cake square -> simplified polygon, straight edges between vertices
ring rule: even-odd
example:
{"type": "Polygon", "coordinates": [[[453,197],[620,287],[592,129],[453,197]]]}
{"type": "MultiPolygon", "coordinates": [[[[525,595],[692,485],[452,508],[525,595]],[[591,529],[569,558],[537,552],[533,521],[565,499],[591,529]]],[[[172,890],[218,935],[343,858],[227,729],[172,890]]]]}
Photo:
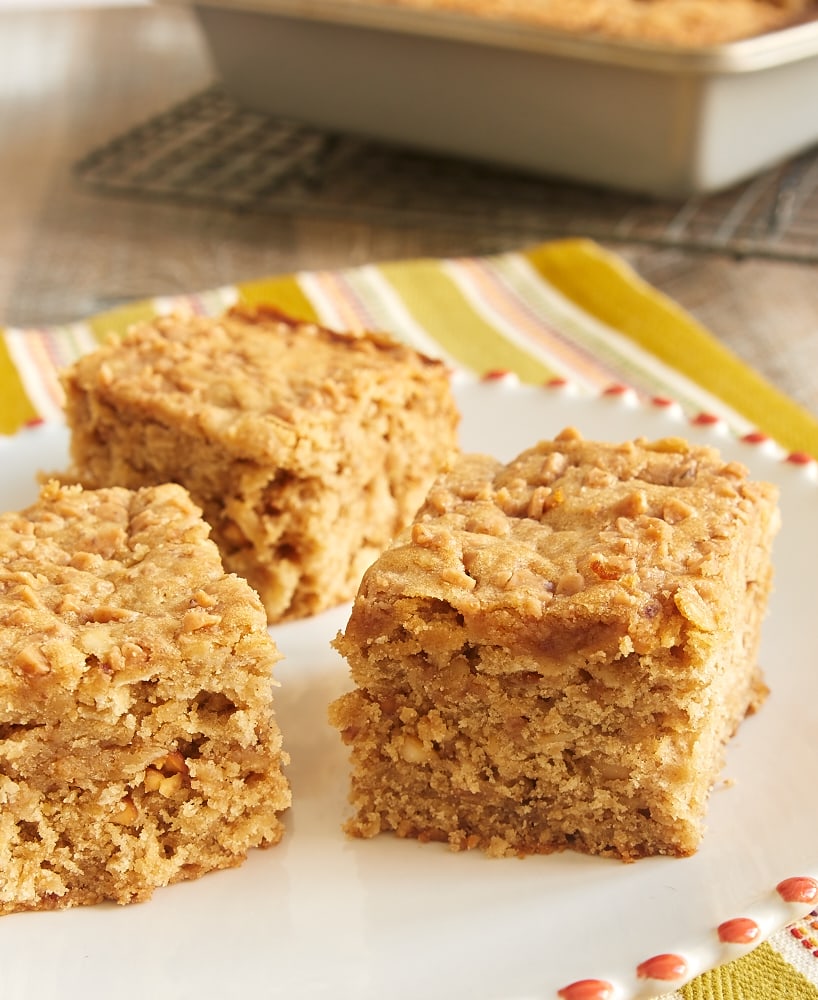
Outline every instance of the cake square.
{"type": "Polygon", "coordinates": [[[352,598],[364,569],[414,515],[435,475],[445,467],[456,446],[458,415],[444,365],[382,335],[371,333],[337,333],[313,324],[297,322],[272,309],[240,307],[218,318],[168,316],[134,326],[125,336],[80,359],[64,376],[72,465],[66,477],[90,488],[120,486],[135,488],[173,480],[186,487],[210,524],[227,569],[246,578],[261,596],[270,622],[306,616],[352,598]]]}
{"type": "Polygon", "coordinates": [[[273,711],[271,670],[279,656],[258,597],[243,579],[225,573],[205,522],[185,491],[175,483],[134,491],[119,488],[88,491],[48,482],[36,502],[25,510],[0,516],[0,911],[53,909],[108,900],[125,903],[147,899],[155,888],[241,863],[250,849],[278,843],[291,794],[281,767],[288,762],[273,711]]]}
{"type": "Polygon", "coordinates": [[[447,841],[455,849],[478,847],[493,855],[544,853],[567,848],[629,860],[653,854],[690,855],[700,843],[709,792],[722,766],[724,747],[745,715],[758,707],[766,692],[757,664],[760,627],[771,584],[771,542],[779,523],[776,487],[751,481],[740,464],[723,461],[717,451],[676,438],[609,444],[587,441],[570,429],[527,450],[506,465],[486,455],[466,455],[435,483],[415,520],[365,574],[348,623],[334,644],[349,662],[354,688],[331,705],[330,719],[352,751],[349,833],[366,838],[388,829],[403,837],[447,841]]]}

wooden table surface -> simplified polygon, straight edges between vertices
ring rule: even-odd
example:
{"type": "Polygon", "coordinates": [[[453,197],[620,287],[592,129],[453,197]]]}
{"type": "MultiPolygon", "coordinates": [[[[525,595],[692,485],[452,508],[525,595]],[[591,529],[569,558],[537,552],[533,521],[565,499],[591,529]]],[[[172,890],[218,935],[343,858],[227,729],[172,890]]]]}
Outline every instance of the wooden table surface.
{"type": "MultiPolygon", "coordinates": [[[[161,6],[106,9],[0,11],[0,321],[6,325],[36,325],[78,318],[128,299],[195,290],[298,269],[331,268],[379,260],[492,252],[531,242],[530,231],[516,241],[512,232],[499,235],[467,228],[378,224],[291,214],[239,214],[222,208],[102,195],[85,188],[72,176],[71,168],[85,153],[207,86],[214,76],[197,26],[187,9],[161,6]]],[[[682,250],[620,245],[616,248],[654,285],[670,294],[738,354],[814,414],[818,414],[818,273],[813,265],[689,253],[682,250]]]]}

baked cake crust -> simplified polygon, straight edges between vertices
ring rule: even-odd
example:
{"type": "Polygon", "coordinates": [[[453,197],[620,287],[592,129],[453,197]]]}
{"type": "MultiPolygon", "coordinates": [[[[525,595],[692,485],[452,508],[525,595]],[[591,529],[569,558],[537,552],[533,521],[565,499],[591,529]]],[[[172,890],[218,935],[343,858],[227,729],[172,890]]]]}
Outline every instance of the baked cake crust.
{"type": "Polygon", "coordinates": [[[135,326],[125,337],[79,360],[65,375],[66,409],[71,435],[72,468],[66,476],[90,488],[113,486],[138,487],[172,480],[185,486],[203,510],[228,569],[245,577],[260,594],[270,621],[306,616],[351,598],[366,567],[415,513],[435,475],[445,467],[456,446],[457,413],[444,366],[387,337],[372,333],[337,333],[313,324],[299,323],[272,309],[241,307],[220,318],[168,317],[135,326]]]}
{"type": "Polygon", "coordinates": [[[485,455],[470,455],[437,481],[415,521],[365,574],[348,623],[335,645],[349,662],[355,687],[332,705],[329,718],[351,748],[353,816],[346,829],[365,838],[384,830],[495,854],[545,852],[569,847],[629,859],[651,854],[690,855],[700,842],[708,793],[722,765],[724,744],[766,693],[757,668],[759,632],[771,581],[770,547],[778,522],[775,487],[749,481],[744,467],[722,461],[717,452],[676,438],[611,445],[589,442],[570,429],[504,465],[485,455]]]}
{"type": "Polygon", "coordinates": [[[22,909],[52,909],[107,900],[125,903],[147,899],[155,888],[241,863],[250,847],[277,844],[283,833],[281,814],[290,804],[290,791],[281,769],[287,761],[273,712],[271,670],[280,655],[267,632],[264,608],[244,580],[225,573],[200,513],[180,486],[170,484],[133,492],[123,489],[89,491],[46,483],[37,502],[25,511],[0,516],[0,914],[22,909]]]}
{"type": "Polygon", "coordinates": [[[579,3],[562,0],[385,0],[391,4],[426,10],[444,10],[477,17],[523,23],[578,35],[675,46],[686,48],[719,45],[772,32],[815,17],[818,12],[816,0],[646,0],[585,0],[579,3]]]}

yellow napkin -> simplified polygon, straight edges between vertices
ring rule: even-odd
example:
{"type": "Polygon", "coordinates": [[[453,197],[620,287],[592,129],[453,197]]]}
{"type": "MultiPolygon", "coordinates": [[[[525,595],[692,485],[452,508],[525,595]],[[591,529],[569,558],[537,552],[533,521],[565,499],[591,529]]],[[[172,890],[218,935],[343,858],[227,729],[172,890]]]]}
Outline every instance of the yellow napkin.
{"type": "MultiPolygon", "coordinates": [[[[135,321],[173,310],[215,314],[237,301],[271,303],[294,315],[337,328],[366,328],[387,331],[424,351],[477,374],[513,370],[523,381],[537,383],[563,378],[594,393],[625,384],[645,398],[675,399],[692,419],[719,418],[738,435],[764,433],[778,442],[796,461],[818,455],[818,421],[741,362],[673,302],[644,282],[619,258],[587,240],[565,240],[489,257],[380,264],[329,272],[308,272],[254,281],[197,294],[139,302],[78,323],[43,329],[1,329],[0,334],[0,433],[12,434],[29,423],[61,419],[62,396],[56,372],[112,332],[122,332],[135,321]]],[[[698,978],[669,997],[687,1000],[818,1000],[818,915],[813,914],[770,937],[747,956],[698,978]]]]}

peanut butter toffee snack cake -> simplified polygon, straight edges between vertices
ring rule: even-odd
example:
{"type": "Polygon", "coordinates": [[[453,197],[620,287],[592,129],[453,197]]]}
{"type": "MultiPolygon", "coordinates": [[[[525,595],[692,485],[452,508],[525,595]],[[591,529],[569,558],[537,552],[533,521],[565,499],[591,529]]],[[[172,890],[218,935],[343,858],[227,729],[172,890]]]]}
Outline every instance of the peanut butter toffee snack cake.
{"type": "Polygon", "coordinates": [[[435,483],[414,522],[367,571],[346,628],[334,643],[349,662],[354,688],[331,705],[330,719],[352,751],[350,834],[368,838],[382,832],[448,842],[454,850],[477,847],[492,855],[544,852],[568,848],[630,860],[653,854],[690,855],[699,845],[708,795],[723,762],[724,747],[745,715],[759,705],[766,693],[757,664],[760,628],[771,584],[771,543],[779,523],[776,488],[749,480],[743,466],[723,461],[717,451],[675,438],[612,445],[587,441],[571,429],[526,451],[506,465],[484,455],[466,455],[435,483]]]}
{"type": "Polygon", "coordinates": [[[244,580],[226,573],[200,513],[180,486],[173,484],[133,491],[118,488],[90,491],[49,482],[28,510],[0,515],[0,912],[60,908],[109,900],[125,903],[147,899],[155,888],[243,862],[249,848],[277,844],[283,833],[281,814],[290,804],[290,790],[281,769],[288,760],[273,713],[271,670],[280,655],[268,633],[262,603],[244,580]]]}
{"type": "Polygon", "coordinates": [[[136,487],[175,480],[187,488],[210,524],[227,569],[245,577],[260,594],[270,621],[306,616],[352,598],[365,568],[415,513],[435,475],[446,466],[455,449],[458,416],[445,367],[380,333],[337,333],[313,324],[296,322],[271,309],[241,307],[219,318],[166,317],[135,326],[122,338],[80,359],[64,376],[73,465],[65,477],[91,488],[114,486],[136,487]]]}

